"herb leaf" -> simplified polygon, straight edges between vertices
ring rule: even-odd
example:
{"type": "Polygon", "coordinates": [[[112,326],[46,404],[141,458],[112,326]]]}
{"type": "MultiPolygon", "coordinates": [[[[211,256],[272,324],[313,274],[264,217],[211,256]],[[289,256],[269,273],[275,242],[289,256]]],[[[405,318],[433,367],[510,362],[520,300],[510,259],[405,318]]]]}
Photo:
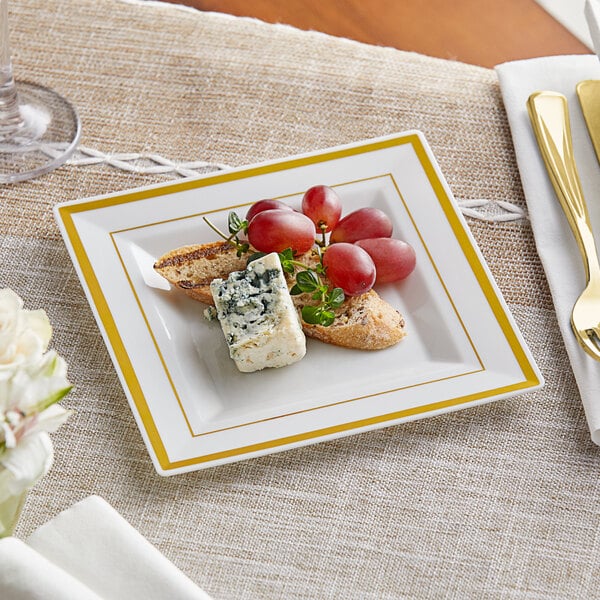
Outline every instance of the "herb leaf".
{"type": "Polygon", "coordinates": [[[306,323],[316,325],[320,324],[321,318],[322,308],[319,306],[313,306],[307,305],[302,308],[302,318],[306,323]]]}
{"type": "Polygon", "coordinates": [[[344,303],[345,297],[343,290],[340,288],[333,288],[327,295],[327,301],[329,305],[335,308],[339,307],[344,303]]]}
{"type": "Polygon", "coordinates": [[[279,253],[280,259],[281,260],[293,260],[294,258],[294,254],[292,248],[288,248],[279,253]]]}
{"type": "Polygon", "coordinates": [[[323,326],[327,327],[332,325],[335,319],[335,312],[328,310],[322,310],[319,317],[319,324],[323,326]]]}
{"type": "Polygon", "coordinates": [[[241,257],[241,256],[249,251],[249,244],[247,243],[239,243],[235,246],[237,247],[237,251],[236,253],[237,257],[241,257]]]}
{"type": "Polygon", "coordinates": [[[231,234],[236,235],[241,231],[245,233],[247,232],[248,222],[245,220],[243,220],[233,211],[228,214],[228,229],[231,234]]]}
{"type": "Polygon", "coordinates": [[[291,248],[287,248],[278,254],[282,267],[283,271],[289,274],[293,274],[295,271],[294,260],[294,256],[293,252],[291,248]]]}
{"type": "Polygon", "coordinates": [[[266,253],[262,252],[255,252],[249,256],[246,263],[247,265],[251,263],[251,262],[266,256],[266,253]]]}
{"type": "Polygon", "coordinates": [[[316,291],[321,287],[321,283],[317,275],[314,271],[310,270],[305,270],[297,273],[296,278],[296,284],[302,291],[307,293],[316,291]]]}

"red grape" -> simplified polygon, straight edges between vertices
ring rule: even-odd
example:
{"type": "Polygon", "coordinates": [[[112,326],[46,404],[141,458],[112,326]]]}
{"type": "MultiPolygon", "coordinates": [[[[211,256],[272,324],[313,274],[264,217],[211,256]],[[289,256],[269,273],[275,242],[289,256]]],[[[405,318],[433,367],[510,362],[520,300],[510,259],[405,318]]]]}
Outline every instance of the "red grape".
{"type": "Polygon", "coordinates": [[[369,291],[374,284],[376,276],[375,264],[367,252],[358,246],[342,242],[328,247],[323,256],[323,264],[326,269],[327,276],[335,287],[340,287],[348,296],[355,296],[369,291]]]}
{"type": "Polygon", "coordinates": [[[293,210],[291,207],[277,200],[269,199],[265,199],[256,202],[251,206],[246,215],[246,219],[249,223],[255,215],[263,211],[274,209],[293,210]]]}
{"type": "Polygon", "coordinates": [[[365,250],[371,257],[376,267],[376,283],[385,283],[397,281],[405,278],[414,270],[416,263],[416,255],[412,246],[406,242],[397,239],[387,238],[374,238],[356,241],[356,245],[365,250]]]}
{"type": "Polygon", "coordinates": [[[382,210],[372,207],[366,207],[357,210],[349,214],[340,220],[331,234],[330,239],[330,243],[346,242],[353,243],[361,239],[377,238],[382,237],[391,237],[393,228],[392,223],[388,216],[382,210]]]}
{"type": "Polygon", "coordinates": [[[338,195],[333,189],[324,185],[318,185],[312,187],[304,193],[302,204],[302,212],[313,221],[317,233],[322,233],[321,225],[326,227],[325,231],[329,232],[335,227],[340,218],[342,210],[342,205],[338,195]]]}
{"type": "Polygon", "coordinates": [[[301,213],[292,210],[278,209],[271,209],[258,213],[250,222],[248,228],[248,242],[257,250],[263,252],[280,252],[291,247],[293,251],[300,254],[308,251],[314,245],[314,225],[310,219],[301,213]]]}

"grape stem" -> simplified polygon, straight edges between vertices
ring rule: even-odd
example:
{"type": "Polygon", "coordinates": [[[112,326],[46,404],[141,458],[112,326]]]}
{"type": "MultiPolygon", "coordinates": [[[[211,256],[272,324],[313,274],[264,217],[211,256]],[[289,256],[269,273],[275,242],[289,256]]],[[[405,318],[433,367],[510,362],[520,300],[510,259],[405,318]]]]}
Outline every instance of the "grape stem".
{"type": "Polygon", "coordinates": [[[318,225],[319,228],[321,232],[321,236],[322,236],[321,240],[315,240],[316,245],[324,249],[327,245],[326,236],[327,224],[321,220],[318,225]]]}

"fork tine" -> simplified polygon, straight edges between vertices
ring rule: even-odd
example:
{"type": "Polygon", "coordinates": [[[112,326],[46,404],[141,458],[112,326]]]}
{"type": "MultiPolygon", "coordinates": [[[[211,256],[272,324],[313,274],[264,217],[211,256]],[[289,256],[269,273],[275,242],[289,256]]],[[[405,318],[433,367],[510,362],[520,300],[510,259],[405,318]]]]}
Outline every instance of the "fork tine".
{"type": "MultiPolygon", "coordinates": [[[[576,337],[584,351],[593,358],[598,361],[600,361],[600,349],[596,343],[591,339],[587,331],[581,331],[574,328],[574,330],[576,337]]],[[[600,341],[600,335],[596,327],[593,330],[599,341],[600,341]]]]}

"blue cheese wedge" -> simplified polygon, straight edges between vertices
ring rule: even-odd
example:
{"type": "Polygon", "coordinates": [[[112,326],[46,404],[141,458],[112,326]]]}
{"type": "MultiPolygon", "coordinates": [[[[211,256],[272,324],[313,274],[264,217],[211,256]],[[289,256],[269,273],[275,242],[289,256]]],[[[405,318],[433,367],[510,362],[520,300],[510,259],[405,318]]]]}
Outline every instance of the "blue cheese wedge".
{"type": "Polygon", "coordinates": [[[277,253],[271,253],[250,263],[246,270],[232,272],[226,280],[220,279],[213,280],[210,286],[218,317],[228,345],[230,355],[241,372],[251,372],[270,367],[282,367],[298,361],[306,354],[306,340],[301,327],[299,318],[292,302],[277,253]]]}

